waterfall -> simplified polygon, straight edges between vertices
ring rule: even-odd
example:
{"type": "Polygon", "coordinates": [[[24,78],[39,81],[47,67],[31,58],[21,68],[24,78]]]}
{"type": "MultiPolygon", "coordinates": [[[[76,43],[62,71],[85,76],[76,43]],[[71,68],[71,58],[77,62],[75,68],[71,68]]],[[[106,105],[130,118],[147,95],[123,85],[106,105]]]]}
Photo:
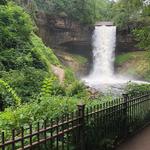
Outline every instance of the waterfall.
{"type": "Polygon", "coordinates": [[[93,67],[89,75],[86,77],[82,79],[85,83],[85,84],[89,86],[97,89],[106,90],[111,87],[116,88],[117,88],[120,86],[122,87],[123,85],[132,80],[132,82],[140,84],[142,83],[147,84],[147,82],[140,81],[136,81],[119,75],[115,75],[114,72],[114,65],[115,55],[116,37],[116,26],[108,26],[102,25],[104,26],[96,26],[94,31],[93,38],[93,44],[92,42],[93,48],[93,67]]]}
{"type": "Polygon", "coordinates": [[[93,78],[98,79],[96,80],[106,77],[104,78],[109,78],[113,76],[114,70],[114,56],[116,41],[116,27],[114,26],[96,26],[95,29],[93,36],[93,58],[94,62],[93,69],[90,76],[93,78]]]}
{"type": "Polygon", "coordinates": [[[115,55],[116,37],[116,26],[96,26],[95,29],[92,40],[93,40],[93,44],[92,42],[93,48],[93,68],[91,71],[89,76],[83,79],[88,83],[90,84],[105,83],[111,82],[112,79],[114,75],[114,63],[115,55]]]}

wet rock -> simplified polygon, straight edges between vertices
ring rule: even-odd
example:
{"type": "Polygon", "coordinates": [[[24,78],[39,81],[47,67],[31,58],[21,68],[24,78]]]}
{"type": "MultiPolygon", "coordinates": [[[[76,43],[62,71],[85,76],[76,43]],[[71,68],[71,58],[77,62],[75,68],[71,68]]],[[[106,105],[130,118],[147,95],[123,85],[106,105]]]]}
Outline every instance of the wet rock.
{"type": "Polygon", "coordinates": [[[90,95],[90,99],[94,99],[98,98],[101,94],[99,91],[94,88],[92,88],[88,86],[87,87],[87,91],[88,91],[90,95]]]}

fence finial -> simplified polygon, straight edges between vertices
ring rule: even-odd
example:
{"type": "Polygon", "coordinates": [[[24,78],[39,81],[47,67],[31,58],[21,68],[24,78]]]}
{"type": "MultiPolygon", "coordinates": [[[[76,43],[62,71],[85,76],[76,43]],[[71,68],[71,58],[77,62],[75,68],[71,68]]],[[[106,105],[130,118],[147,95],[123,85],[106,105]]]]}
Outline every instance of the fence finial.
{"type": "Polygon", "coordinates": [[[128,98],[128,94],[127,93],[123,93],[122,95],[124,99],[124,102],[127,102],[128,98]]]}

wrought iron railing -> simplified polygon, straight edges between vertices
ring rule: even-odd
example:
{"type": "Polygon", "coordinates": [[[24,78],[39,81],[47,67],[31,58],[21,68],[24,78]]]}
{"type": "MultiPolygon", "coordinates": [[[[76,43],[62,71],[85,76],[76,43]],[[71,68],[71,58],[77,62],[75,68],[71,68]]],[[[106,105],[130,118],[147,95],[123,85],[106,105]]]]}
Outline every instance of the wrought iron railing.
{"type": "Polygon", "coordinates": [[[5,150],[23,150],[27,149],[53,150],[88,150],[105,149],[103,150],[114,148],[114,146],[120,142],[125,138],[134,133],[138,130],[146,125],[150,122],[150,92],[147,92],[133,96],[129,96],[125,93],[122,98],[100,104],[96,106],[92,107],[87,107],[84,105],[78,105],[78,110],[70,114],[64,115],[60,118],[53,120],[49,121],[45,121],[42,123],[38,123],[33,125],[29,125],[29,128],[13,129],[9,134],[9,135],[3,132],[0,137],[0,149],[5,150]]]}

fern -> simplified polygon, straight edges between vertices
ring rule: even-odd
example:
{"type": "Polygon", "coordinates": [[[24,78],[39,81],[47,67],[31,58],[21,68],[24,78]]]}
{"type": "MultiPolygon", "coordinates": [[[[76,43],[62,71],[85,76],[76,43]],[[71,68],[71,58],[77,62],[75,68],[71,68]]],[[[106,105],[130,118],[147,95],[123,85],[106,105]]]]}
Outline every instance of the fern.
{"type": "Polygon", "coordinates": [[[65,96],[66,95],[64,87],[61,86],[63,85],[61,85],[56,77],[52,75],[50,78],[45,78],[44,82],[43,83],[41,91],[41,95],[42,97],[49,96],[59,96],[57,95],[65,96]]]}
{"type": "Polygon", "coordinates": [[[6,92],[10,93],[13,98],[14,102],[16,106],[20,106],[21,104],[21,100],[13,89],[14,88],[11,88],[9,84],[4,81],[0,79],[0,85],[1,85],[5,88],[6,92]]]}

